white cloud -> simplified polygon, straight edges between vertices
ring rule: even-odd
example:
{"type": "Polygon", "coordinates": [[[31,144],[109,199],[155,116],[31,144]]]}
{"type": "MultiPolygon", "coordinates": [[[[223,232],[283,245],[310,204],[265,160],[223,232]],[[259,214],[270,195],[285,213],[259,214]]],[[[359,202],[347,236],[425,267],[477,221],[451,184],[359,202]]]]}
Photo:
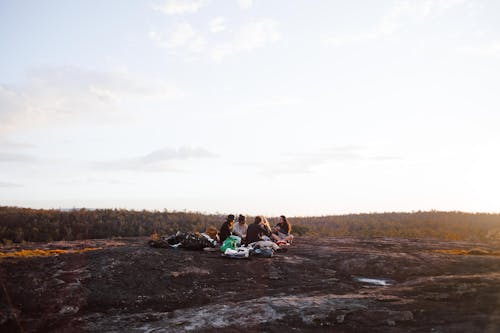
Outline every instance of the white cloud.
{"type": "Polygon", "coordinates": [[[337,147],[332,147],[318,152],[298,153],[289,154],[285,155],[288,161],[287,163],[275,164],[280,166],[279,168],[269,169],[265,172],[269,174],[290,173],[308,173],[312,172],[313,168],[323,164],[331,160],[343,161],[350,160],[350,161],[363,159],[363,152],[362,154],[363,147],[355,146],[341,146],[337,147]]]}
{"type": "Polygon", "coordinates": [[[224,31],[226,29],[225,24],[225,19],[222,17],[216,17],[209,22],[209,28],[212,33],[216,33],[224,31]]]}
{"type": "Polygon", "coordinates": [[[0,182],[0,188],[8,188],[23,187],[23,185],[22,184],[7,182],[0,182]]]}
{"type": "Polygon", "coordinates": [[[425,19],[434,14],[438,14],[457,6],[465,3],[467,0],[406,0],[402,1],[397,1],[383,16],[377,25],[371,28],[348,34],[339,34],[322,38],[324,44],[337,46],[364,41],[368,41],[391,36],[399,32],[404,26],[420,22],[425,19]]]}
{"type": "Polygon", "coordinates": [[[273,112],[286,111],[293,107],[304,103],[303,99],[296,97],[277,96],[272,98],[258,101],[254,100],[256,99],[246,101],[242,103],[237,107],[219,111],[218,115],[222,117],[240,117],[244,115],[254,116],[258,113],[266,113],[273,112]]]}
{"type": "Polygon", "coordinates": [[[276,97],[271,99],[265,100],[258,102],[249,102],[244,104],[248,107],[244,108],[245,109],[255,110],[262,109],[268,110],[269,108],[276,107],[296,105],[302,103],[303,101],[302,99],[295,97],[276,97]]]}
{"type": "Polygon", "coordinates": [[[106,185],[104,186],[111,185],[135,185],[136,183],[132,181],[121,179],[95,178],[97,177],[86,177],[82,178],[77,178],[66,180],[59,180],[54,183],[57,185],[70,186],[74,187],[75,186],[85,186],[89,184],[106,185]]]}
{"type": "Polygon", "coordinates": [[[260,48],[268,44],[275,43],[281,39],[281,34],[277,28],[277,22],[270,20],[264,20],[262,21],[258,21],[247,23],[241,26],[231,41],[226,42],[215,45],[209,52],[213,60],[220,61],[226,57],[231,56],[244,51],[260,48]]]}
{"type": "Polygon", "coordinates": [[[241,52],[263,47],[269,44],[275,43],[281,39],[281,34],[278,29],[278,23],[272,20],[262,20],[242,24],[229,40],[220,42],[209,42],[188,23],[179,23],[174,25],[168,32],[164,33],[153,31],[149,32],[149,37],[160,47],[167,48],[174,54],[193,56],[194,55],[206,54],[212,59],[216,61],[220,61],[227,57],[235,55],[241,52]]]}
{"type": "Polygon", "coordinates": [[[242,9],[244,10],[248,9],[252,7],[254,2],[253,0],[237,0],[238,6],[242,9]]]}
{"type": "Polygon", "coordinates": [[[5,134],[22,128],[37,127],[52,123],[73,121],[80,120],[92,114],[100,116],[118,111],[130,102],[167,101],[183,98],[186,94],[174,85],[161,80],[138,78],[124,72],[102,72],[73,67],[54,67],[52,68],[39,68],[30,72],[26,80],[15,85],[0,85],[0,134],[5,134]]]}
{"type": "Polygon", "coordinates": [[[175,26],[175,27],[171,33],[168,37],[167,42],[167,47],[172,47],[172,48],[185,46],[187,43],[195,37],[195,33],[194,29],[190,25],[186,23],[182,23],[175,26]]]}
{"type": "Polygon", "coordinates": [[[186,23],[177,23],[166,33],[161,33],[154,31],[150,31],[150,37],[158,46],[170,49],[176,51],[181,50],[185,50],[192,53],[198,53],[203,51],[206,45],[206,41],[200,34],[196,32],[190,24],[186,23]]]}
{"type": "Polygon", "coordinates": [[[196,12],[207,4],[207,0],[167,0],[161,5],[157,5],[153,6],[153,9],[160,11],[168,15],[173,15],[196,12]]]}
{"type": "Polygon", "coordinates": [[[179,162],[195,159],[212,158],[218,156],[203,148],[197,147],[181,147],[177,149],[166,147],[147,154],[130,158],[95,163],[94,165],[99,169],[116,170],[156,171],[181,171],[185,169],[180,165],[179,162]]]}
{"type": "Polygon", "coordinates": [[[34,156],[25,154],[12,153],[0,152],[0,163],[4,162],[25,163],[31,163],[36,161],[36,159],[34,156]]]}
{"type": "Polygon", "coordinates": [[[315,168],[319,167],[331,162],[347,162],[366,161],[381,162],[399,160],[403,158],[399,156],[383,155],[379,155],[362,146],[350,145],[333,147],[325,149],[303,153],[292,153],[281,155],[281,161],[272,161],[272,163],[267,163],[263,165],[259,165],[260,170],[259,173],[266,176],[274,176],[288,174],[302,174],[314,172],[315,168]]]}
{"type": "Polygon", "coordinates": [[[37,146],[36,145],[26,142],[22,142],[12,141],[5,138],[0,138],[0,147],[4,149],[9,149],[13,150],[24,149],[34,148],[37,146]]]}
{"type": "Polygon", "coordinates": [[[201,158],[212,157],[215,155],[202,148],[198,147],[181,147],[177,149],[167,147],[162,149],[156,150],[140,158],[140,161],[147,163],[153,163],[166,161],[173,160],[182,160],[194,158],[201,158]]]}
{"type": "Polygon", "coordinates": [[[472,55],[483,56],[496,56],[500,55],[500,41],[492,41],[483,44],[475,45],[470,45],[459,47],[458,50],[459,52],[472,55]]]}

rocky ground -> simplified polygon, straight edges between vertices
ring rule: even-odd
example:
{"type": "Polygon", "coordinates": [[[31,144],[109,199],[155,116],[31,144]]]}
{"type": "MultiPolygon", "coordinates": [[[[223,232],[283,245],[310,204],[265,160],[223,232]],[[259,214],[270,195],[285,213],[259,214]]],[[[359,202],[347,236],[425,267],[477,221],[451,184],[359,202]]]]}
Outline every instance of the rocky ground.
{"type": "MultiPolygon", "coordinates": [[[[500,259],[498,246],[460,242],[443,242],[431,240],[330,238],[317,238],[301,237],[286,251],[272,258],[228,259],[215,252],[199,252],[148,247],[144,238],[51,243],[26,246],[22,248],[68,249],[97,248],[91,251],[63,253],[56,256],[8,258],[0,259],[0,332],[323,332],[500,332],[500,259]],[[443,253],[435,250],[464,250],[443,253]]],[[[12,246],[2,248],[3,252],[20,250],[12,246]]]]}

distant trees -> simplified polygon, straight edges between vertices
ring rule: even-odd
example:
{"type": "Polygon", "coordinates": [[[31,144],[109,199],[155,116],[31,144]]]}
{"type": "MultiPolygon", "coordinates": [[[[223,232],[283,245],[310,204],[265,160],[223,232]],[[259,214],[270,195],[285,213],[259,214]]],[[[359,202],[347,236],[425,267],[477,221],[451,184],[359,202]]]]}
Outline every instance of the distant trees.
{"type": "Polygon", "coordinates": [[[315,235],[336,236],[372,237],[419,238],[433,238],[447,240],[473,240],[477,241],[494,240],[500,240],[500,214],[452,212],[426,211],[426,212],[419,211],[410,213],[393,212],[389,213],[355,214],[332,216],[310,217],[300,217],[290,218],[291,223],[296,226],[302,226],[308,228],[308,234],[315,235]]]}
{"type": "MultiPolygon", "coordinates": [[[[178,231],[202,231],[208,226],[213,225],[219,227],[224,219],[222,215],[207,215],[193,212],[141,211],[118,209],[79,209],[68,211],[35,209],[11,207],[0,207],[0,241],[4,243],[25,241],[32,242],[117,237],[148,236],[155,232],[162,234],[169,234],[178,231]]],[[[351,214],[347,215],[310,217],[295,217],[289,219],[292,224],[292,233],[298,235],[329,236],[419,238],[434,238],[446,240],[473,240],[477,241],[500,240],[500,214],[475,214],[459,212],[440,212],[436,211],[420,212],[408,213],[351,214]]],[[[271,224],[277,224],[278,218],[271,218],[271,224]]]]}
{"type": "Polygon", "coordinates": [[[146,211],[139,211],[119,209],[99,209],[95,210],[81,209],[68,211],[35,209],[11,207],[0,207],[0,240],[4,243],[12,241],[17,242],[27,241],[32,242],[37,242],[116,237],[148,236],[155,232],[162,234],[167,233],[173,233],[179,230],[184,231],[203,231],[207,225],[219,225],[223,218],[217,215],[205,215],[197,213],[146,211]]]}

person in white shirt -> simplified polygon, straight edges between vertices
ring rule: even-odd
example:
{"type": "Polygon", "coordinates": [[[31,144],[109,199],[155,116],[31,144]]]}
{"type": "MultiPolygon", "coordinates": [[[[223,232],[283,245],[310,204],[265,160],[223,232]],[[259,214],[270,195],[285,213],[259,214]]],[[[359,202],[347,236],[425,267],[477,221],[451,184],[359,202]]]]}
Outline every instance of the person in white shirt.
{"type": "Polygon", "coordinates": [[[246,238],[248,226],[245,221],[245,216],[240,214],[238,217],[238,223],[234,224],[232,231],[233,234],[242,238],[243,241],[246,238]]]}

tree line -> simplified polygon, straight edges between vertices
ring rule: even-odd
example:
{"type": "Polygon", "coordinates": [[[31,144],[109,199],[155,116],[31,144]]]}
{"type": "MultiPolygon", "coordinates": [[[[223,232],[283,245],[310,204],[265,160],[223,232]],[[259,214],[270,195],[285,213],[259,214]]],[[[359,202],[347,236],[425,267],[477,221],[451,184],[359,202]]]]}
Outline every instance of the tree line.
{"type": "Polygon", "coordinates": [[[299,217],[291,218],[292,224],[296,223],[306,228],[309,235],[321,235],[341,237],[370,237],[421,238],[432,238],[446,240],[462,240],[479,241],[500,240],[500,214],[480,213],[468,213],[456,211],[447,212],[441,211],[417,211],[415,212],[400,212],[356,214],[314,217],[299,217]]]}
{"type": "Polygon", "coordinates": [[[140,211],[120,209],[75,209],[69,210],[47,209],[36,209],[12,207],[0,207],[0,239],[3,243],[10,242],[43,242],[63,240],[73,240],[118,237],[148,236],[155,232],[162,234],[180,231],[203,230],[207,225],[219,225],[222,217],[218,215],[207,215],[199,213],[185,212],[150,211],[144,210],[140,211]]]}
{"type": "MultiPolygon", "coordinates": [[[[155,232],[161,234],[171,234],[177,231],[203,231],[209,226],[220,227],[226,215],[218,214],[205,214],[194,212],[132,210],[118,209],[76,209],[70,210],[21,208],[17,207],[0,207],[0,239],[1,243],[20,242],[40,242],[118,237],[148,236],[155,232]]],[[[408,213],[395,212],[385,213],[357,214],[311,217],[293,217],[289,219],[292,224],[292,232],[297,235],[348,237],[388,237],[411,238],[433,238],[447,240],[472,240],[477,241],[500,240],[500,214],[428,211],[424,212],[419,211],[408,213]]],[[[272,224],[277,224],[278,217],[269,219],[272,224]]],[[[247,220],[251,223],[252,217],[247,220]]]]}

